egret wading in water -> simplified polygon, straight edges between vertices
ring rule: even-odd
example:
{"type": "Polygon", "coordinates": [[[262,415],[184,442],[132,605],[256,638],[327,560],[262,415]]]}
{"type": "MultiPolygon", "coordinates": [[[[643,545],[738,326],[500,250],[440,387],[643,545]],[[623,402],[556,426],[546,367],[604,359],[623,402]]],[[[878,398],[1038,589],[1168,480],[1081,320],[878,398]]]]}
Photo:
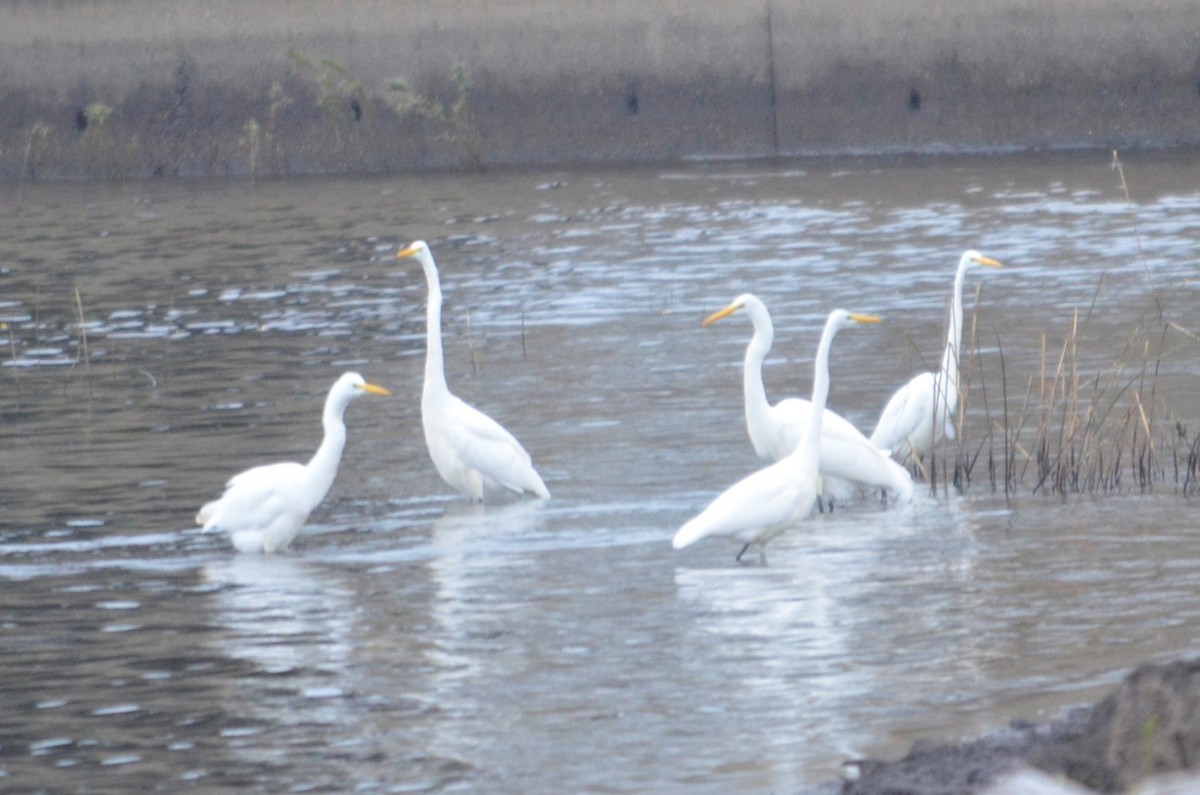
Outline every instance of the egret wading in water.
{"type": "Polygon", "coordinates": [[[328,393],[323,412],[324,437],[319,447],[307,464],[288,462],[259,466],[242,472],[229,479],[222,497],[203,505],[195,519],[205,531],[222,530],[229,533],[235,549],[247,553],[272,553],[286,549],[296,536],[312,511],[321,503],[335,480],[346,440],[346,427],[343,420],[344,411],[351,401],[364,394],[389,395],[388,389],[366,382],[358,373],[346,373],[338,379],[328,393]]]}
{"type": "Polygon", "coordinates": [[[870,441],[877,446],[890,451],[897,460],[904,461],[911,455],[919,460],[927,456],[942,438],[953,440],[956,436],[954,422],[959,396],[959,374],[960,348],[963,318],[962,293],[966,271],[974,264],[998,268],[1002,267],[1001,263],[974,250],[968,250],[961,256],[956,273],[946,344],[939,373],[925,372],[916,376],[894,394],[884,408],[870,441]]]}
{"type": "MultiPolygon", "coordinates": [[[[786,398],[772,406],[768,401],[762,377],[763,361],[773,345],[774,331],[770,315],[764,303],[755,295],[747,293],[739,296],[729,305],[706,318],[701,325],[707,326],[742,310],[753,324],[754,334],[746,349],[743,371],[743,387],[747,429],[754,448],[760,458],[775,461],[783,459],[797,447],[808,425],[813,403],[803,398],[786,398]]],[[[826,407],[821,422],[819,471],[823,482],[821,495],[831,507],[835,499],[842,501],[851,496],[859,485],[884,489],[895,494],[902,501],[910,501],[913,491],[912,478],[904,467],[890,459],[890,451],[884,452],[874,445],[850,422],[826,407]]]]}
{"type": "Polygon", "coordinates": [[[683,525],[673,538],[672,546],[679,550],[701,539],[716,535],[732,536],[745,543],[736,559],[740,560],[752,544],[759,544],[762,558],[765,563],[765,543],[808,515],[817,501],[820,488],[819,472],[823,415],[829,389],[828,359],[832,341],[839,330],[860,323],[879,323],[881,318],[837,309],[830,314],[824,327],[815,359],[812,398],[808,422],[800,441],[793,451],[779,461],[746,477],[722,493],[700,514],[683,525]]]}
{"type": "Polygon", "coordinates": [[[427,346],[421,408],[425,439],[436,469],[445,482],[471,500],[482,501],[487,497],[507,493],[529,493],[543,499],[550,498],[550,493],[534,468],[530,456],[515,437],[494,420],[451,393],[445,379],[441,330],[442,295],[437,268],[427,243],[419,240],[396,253],[396,259],[414,258],[420,263],[428,284],[427,329],[427,346]]]}

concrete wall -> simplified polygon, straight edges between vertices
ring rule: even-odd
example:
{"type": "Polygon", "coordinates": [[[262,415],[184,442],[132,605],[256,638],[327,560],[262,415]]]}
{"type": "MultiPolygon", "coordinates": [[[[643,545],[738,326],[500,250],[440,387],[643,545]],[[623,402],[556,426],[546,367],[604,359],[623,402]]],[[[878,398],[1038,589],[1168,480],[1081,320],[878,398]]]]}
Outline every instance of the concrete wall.
{"type": "Polygon", "coordinates": [[[0,4],[0,178],[384,171],[493,164],[658,160],[692,156],[757,156],[778,154],[1192,144],[1200,142],[1200,2],[1193,0],[707,0],[120,0],[8,0],[0,4]],[[454,112],[456,66],[471,83],[465,104],[454,112]],[[397,77],[411,88],[407,93],[393,89],[397,77]]]}

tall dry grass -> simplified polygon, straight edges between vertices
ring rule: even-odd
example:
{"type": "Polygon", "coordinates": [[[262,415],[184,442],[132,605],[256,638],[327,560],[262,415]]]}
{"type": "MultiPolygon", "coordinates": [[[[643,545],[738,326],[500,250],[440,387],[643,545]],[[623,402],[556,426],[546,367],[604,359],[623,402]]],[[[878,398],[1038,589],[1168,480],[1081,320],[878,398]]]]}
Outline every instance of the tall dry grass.
{"type": "Polygon", "coordinates": [[[981,286],[977,288],[962,361],[956,440],[943,440],[927,460],[914,465],[913,474],[928,481],[932,493],[967,489],[977,482],[986,482],[992,490],[1010,495],[1026,490],[1033,494],[1109,493],[1170,487],[1189,495],[1200,493],[1200,431],[1192,435],[1172,414],[1163,397],[1159,377],[1170,334],[1177,332],[1194,344],[1200,337],[1164,317],[1167,301],[1155,286],[1121,160],[1114,150],[1111,169],[1117,174],[1146,276],[1148,306],[1121,345],[1119,353],[1105,366],[1081,366],[1079,349],[1105,285],[1106,274],[1101,276],[1091,303],[1084,312],[1074,311],[1060,339],[1042,333],[1039,366],[1034,375],[1012,373],[997,333],[998,371],[990,384],[979,364],[978,324],[981,286]],[[985,422],[970,421],[969,411],[976,400],[985,422]]]}
{"type": "Polygon", "coordinates": [[[1117,356],[1106,366],[1082,367],[1078,353],[1086,316],[1075,310],[1058,340],[1043,332],[1038,369],[1031,376],[1012,373],[998,334],[995,342],[999,358],[990,383],[978,366],[978,309],[971,316],[962,370],[955,440],[943,440],[930,458],[914,467],[914,475],[928,480],[932,493],[965,490],[978,481],[1010,496],[1026,489],[1033,494],[1109,493],[1125,490],[1149,490],[1159,486],[1181,487],[1188,493],[1200,492],[1200,435],[1190,439],[1184,425],[1172,421],[1161,392],[1159,378],[1170,331],[1178,325],[1161,321],[1161,309],[1148,309],[1125,339],[1117,356]],[[972,421],[971,408],[977,399],[984,422],[972,421]]]}

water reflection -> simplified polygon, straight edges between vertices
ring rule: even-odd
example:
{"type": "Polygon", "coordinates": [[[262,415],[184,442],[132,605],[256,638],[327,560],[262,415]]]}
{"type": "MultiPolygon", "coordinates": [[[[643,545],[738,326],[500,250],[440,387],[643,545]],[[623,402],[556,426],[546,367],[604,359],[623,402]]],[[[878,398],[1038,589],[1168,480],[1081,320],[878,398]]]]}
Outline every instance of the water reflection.
{"type": "Polygon", "coordinates": [[[518,564],[546,538],[541,515],[547,503],[535,500],[519,500],[514,502],[486,505],[464,501],[450,504],[441,516],[434,521],[431,528],[430,547],[433,557],[429,563],[434,582],[439,584],[439,593],[447,591],[447,601],[455,601],[457,592],[474,577],[482,573],[495,577],[506,567],[518,564]]]}
{"type": "Polygon", "coordinates": [[[978,630],[992,584],[977,572],[982,547],[974,534],[983,517],[961,500],[936,501],[922,496],[915,505],[899,507],[892,513],[839,512],[816,517],[780,539],[771,567],[726,565],[709,569],[678,564],[674,577],[680,600],[686,605],[697,667],[712,667],[707,676],[730,682],[725,692],[755,718],[781,759],[797,760],[796,766],[773,765],[771,786],[791,790],[805,785],[806,758],[822,758],[826,776],[836,776],[836,760],[870,750],[873,734],[867,728],[879,716],[913,700],[907,684],[919,680],[938,681],[939,687],[923,694],[930,708],[943,707],[986,685],[998,655],[978,630]]]}
{"type": "Polygon", "coordinates": [[[343,670],[349,657],[355,611],[351,593],[314,566],[288,556],[236,555],[225,561],[207,564],[203,569],[204,579],[215,587],[214,598],[218,607],[217,621],[228,630],[219,635],[220,650],[234,657],[251,662],[267,674],[289,673],[301,677],[298,688],[301,693],[324,692],[323,675],[343,670]]]}
{"type": "MultiPolygon", "coordinates": [[[[462,778],[468,767],[458,759],[442,755],[429,739],[431,718],[444,710],[439,700],[417,697],[411,685],[413,677],[430,666],[416,662],[424,642],[410,634],[414,623],[405,613],[422,606],[406,606],[374,616],[364,609],[378,581],[346,570],[284,556],[239,556],[204,566],[203,575],[216,606],[214,644],[222,654],[250,665],[225,692],[218,739],[238,765],[252,771],[271,770],[270,779],[296,790],[382,788],[436,790],[462,778]]],[[[391,565],[375,565],[378,576],[391,572],[391,565]]]]}
{"type": "MultiPolygon", "coordinates": [[[[439,636],[452,641],[470,636],[483,615],[474,607],[479,600],[490,601],[490,595],[506,592],[506,578],[521,576],[520,569],[532,565],[538,543],[539,515],[544,504],[540,501],[522,501],[496,507],[465,503],[453,505],[431,525],[430,556],[427,567],[434,594],[430,606],[431,616],[441,628],[439,636]]],[[[436,651],[454,663],[444,667],[456,682],[480,672],[458,655],[450,644],[436,651]]],[[[443,688],[435,684],[435,692],[444,693],[443,688]]]]}
{"type": "MultiPolygon", "coordinates": [[[[287,728],[299,721],[322,733],[327,741],[336,745],[358,712],[350,696],[353,686],[349,677],[353,643],[355,609],[352,594],[315,567],[285,556],[237,555],[226,561],[205,565],[202,575],[213,588],[214,621],[221,629],[213,638],[220,654],[251,664],[241,686],[227,690],[222,712],[226,716],[218,735],[233,757],[250,766],[286,764],[290,747],[298,741],[287,728]]],[[[301,766],[291,769],[287,778],[304,783],[308,772],[301,766]]]]}
{"type": "Polygon", "coordinates": [[[716,667],[721,675],[696,676],[727,681],[722,693],[738,711],[755,713],[760,735],[767,740],[771,755],[786,761],[772,767],[767,780],[772,789],[791,791],[803,786],[803,750],[813,742],[843,735],[844,727],[828,724],[816,732],[808,728],[811,714],[839,715],[838,702],[861,697],[865,689],[862,674],[854,667],[845,668],[847,638],[833,609],[833,599],[821,577],[801,561],[788,561],[789,565],[703,569],[677,569],[676,585],[693,618],[689,629],[704,636],[694,641],[699,651],[695,665],[716,667]]]}
{"type": "Polygon", "coordinates": [[[489,736],[494,729],[506,717],[489,713],[498,707],[483,696],[503,687],[496,680],[502,675],[493,662],[493,655],[502,653],[513,630],[508,610],[520,610],[520,605],[511,603],[513,591],[507,579],[527,577],[537,543],[536,530],[543,505],[542,501],[523,501],[496,507],[465,503],[450,506],[432,525],[427,568],[432,589],[429,611],[436,628],[432,635],[436,640],[425,653],[431,665],[424,693],[446,718],[437,721],[431,739],[431,748],[449,757],[471,761],[475,767],[487,767],[480,757],[481,749],[494,754],[497,741],[489,736]],[[503,593],[510,604],[497,603],[503,593]]]}

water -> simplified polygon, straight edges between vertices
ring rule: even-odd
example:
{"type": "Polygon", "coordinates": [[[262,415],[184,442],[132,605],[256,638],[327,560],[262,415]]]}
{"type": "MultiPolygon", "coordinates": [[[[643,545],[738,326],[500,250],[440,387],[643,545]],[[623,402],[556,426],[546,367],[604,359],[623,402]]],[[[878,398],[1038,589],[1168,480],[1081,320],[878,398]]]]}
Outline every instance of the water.
{"type": "MultiPolygon", "coordinates": [[[[1159,429],[1197,424],[1194,243],[1200,223],[1200,166],[1183,156],[1127,157],[1131,209],[1105,156],[694,165],[676,167],[292,182],[7,186],[0,195],[0,384],[0,589],[0,775],[16,790],[119,792],[189,786],[270,791],[702,792],[811,790],[837,777],[840,761],[856,753],[898,755],[917,737],[956,738],[1093,699],[1136,663],[1195,654],[1200,615],[1193,505],[1169,475],[1154,491],[1051,497],[1025,480],[1009,501],[978,472],[969,490],[881,510],[868,499],[812,520],[772,544],[769,567],[734,565],[737,543],[713,539],[676,554],[668,538],[722,488],[758,466],[741,422],[740,360],[751,329],[739,317],[702,330],[698,320],[748,289],[767,301],[778,333],[765,378],[772,399],[808,392],[812,351],[825,315],[833,305],[885,315],[884,326],[844,331],[834,346],[832,405],[868,431],[891,390],[940,353],[944,307],[959,252],[973,246],[1007,265],[968,276],[968,312],[982,284],[976,386],[997,410],[1001,349],[1014,412],[1041,368],[1043,337],[1054,358],[1077,309],[1082,377],[1110,369],[1139,325],[1167,330],[1154,405],[1159,429]],[[396,243],[428,239],[442,268],[450,387],[508,425],[530,450],[555,499],[476,508],[447,493],[426,457],[419,420],[425,286],[416,267],[393,261],[396,243]],[[338,482],[289,553],[269,558],[237,556],[224,538],[191,527],[192,515],[235,470],[274,460],[305,459],[317,445],[324,392],[348,368],[393,389],[394,397],[358,400],[346,413],[351,435],[338,482]]],[[[976,397],[967,421],[978,439],[990,420],[976,397]]]]}

